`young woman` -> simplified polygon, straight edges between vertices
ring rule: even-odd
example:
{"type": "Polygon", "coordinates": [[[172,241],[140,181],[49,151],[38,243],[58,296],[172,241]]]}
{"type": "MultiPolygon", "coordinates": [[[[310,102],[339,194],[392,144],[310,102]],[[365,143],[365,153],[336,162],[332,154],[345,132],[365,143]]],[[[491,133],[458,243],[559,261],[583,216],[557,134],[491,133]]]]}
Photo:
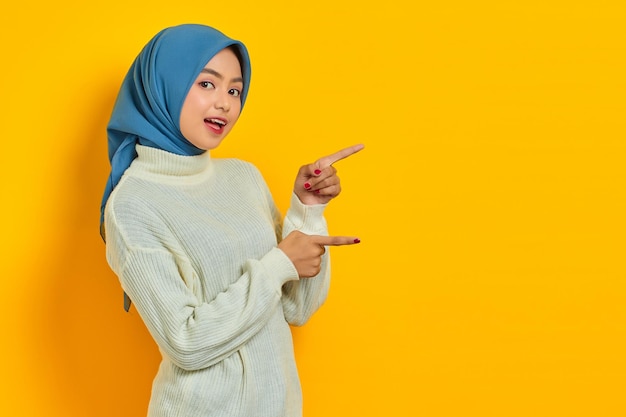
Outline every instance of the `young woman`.
{"type": "Polygon", "coordinates": [[[148,415],[152,417],[182,417],[235,416],[258,417],[301,416],[301,395],[289,324],[300,325],[306,322],[325,300],[329,284],[329,261],[324,246],[359,243],[356,237],[328,236],[323,214],[324,206],[342,190],[333,163],[362,149],[358,144],[299,168],[290,205],[283,222],[262,177],[254,166],[238,159],[212,159],[207,151],[216,148],[232,129],[245,102],[250,82],[250,61],[245,45],[203,25],[182,25],[161,30],[140,52],[123,82],[108,127],[111,173],[102,201],[101,231],[106,241],[107,261],[119,278],[128,300],[132,300],[164,357],[154,381],[148,415]]]}

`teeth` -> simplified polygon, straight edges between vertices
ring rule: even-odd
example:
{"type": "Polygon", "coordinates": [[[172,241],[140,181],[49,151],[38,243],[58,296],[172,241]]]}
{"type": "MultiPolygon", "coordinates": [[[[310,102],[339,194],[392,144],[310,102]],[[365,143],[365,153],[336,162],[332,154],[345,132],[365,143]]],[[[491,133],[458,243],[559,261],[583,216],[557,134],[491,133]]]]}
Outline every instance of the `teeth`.
{"type": "Polygon", "coordinates": [[[223,126],[225,126],[226,123],[223,121],[219,119],[208,119],[209,122],[223,126]]]}

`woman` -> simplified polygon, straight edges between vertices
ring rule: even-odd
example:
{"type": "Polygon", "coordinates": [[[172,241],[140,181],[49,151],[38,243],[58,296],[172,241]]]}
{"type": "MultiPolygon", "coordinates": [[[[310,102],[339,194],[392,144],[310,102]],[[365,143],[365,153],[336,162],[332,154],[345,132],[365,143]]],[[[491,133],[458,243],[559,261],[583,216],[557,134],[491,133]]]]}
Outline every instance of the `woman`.
{"type": "Polygon", "coordinates": [[[352,146],[301,168],[296,177],[291,204],[283,222],[261,175],[252,164],[234,159],[212,159],[207,151],[215,149],[232,129],[245,102],[250,82],[250,61],[245,45],[203,25],[182,25],[162,30],[141,51],[123,82],[108,126],[109,152],[112,167],[102,203],[102,233],[106,238],[107,260],[158,345],[163,358],[154,381],[148,415],[152,417],[249,416],[259,417],[298,416],[302,414],[301,395],[289,324],[300,325],[306,322],[325,300],[329,283],[329,262],[323,246],[359,243],[357,237],[329,237],[322,213],[326,204],[340,193],[340,184],[333,163],[362,149],[362,145],[352,146]]]}

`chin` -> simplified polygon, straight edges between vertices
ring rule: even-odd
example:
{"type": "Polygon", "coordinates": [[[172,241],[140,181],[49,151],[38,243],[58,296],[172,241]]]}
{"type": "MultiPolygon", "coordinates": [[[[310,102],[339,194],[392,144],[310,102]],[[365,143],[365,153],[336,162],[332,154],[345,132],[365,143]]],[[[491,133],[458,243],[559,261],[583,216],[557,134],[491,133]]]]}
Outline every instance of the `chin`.
{"type": "Polygon", "coordinates": [[[204,140],[193,144],[198,148],[205,151],[209,151],[217,148],[222,142],[223,138],[218,138],[220,139],[204,140]]]}

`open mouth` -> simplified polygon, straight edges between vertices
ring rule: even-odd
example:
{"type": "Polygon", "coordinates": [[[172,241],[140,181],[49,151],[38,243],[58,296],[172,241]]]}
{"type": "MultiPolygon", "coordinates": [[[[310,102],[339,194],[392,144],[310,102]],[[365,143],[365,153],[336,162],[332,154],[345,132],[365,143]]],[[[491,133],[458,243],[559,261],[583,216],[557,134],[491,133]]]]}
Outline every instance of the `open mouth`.
{"type": "Polygon", "coordinates": [[[205,125],[206,124],[212,129],[219,132],[223,130],[227,123],[226,121],[218,118],[206,118],[208,119],[204,119],[205,125]]]}
{"type": "Polygon", "coordinates": [[[205,122],[210,124],[215,125],[219,127],[224,127],[226,124],[227,123],[223,120],[214,118],[208,118],[210,119],[205,119],[205,122]]]}

